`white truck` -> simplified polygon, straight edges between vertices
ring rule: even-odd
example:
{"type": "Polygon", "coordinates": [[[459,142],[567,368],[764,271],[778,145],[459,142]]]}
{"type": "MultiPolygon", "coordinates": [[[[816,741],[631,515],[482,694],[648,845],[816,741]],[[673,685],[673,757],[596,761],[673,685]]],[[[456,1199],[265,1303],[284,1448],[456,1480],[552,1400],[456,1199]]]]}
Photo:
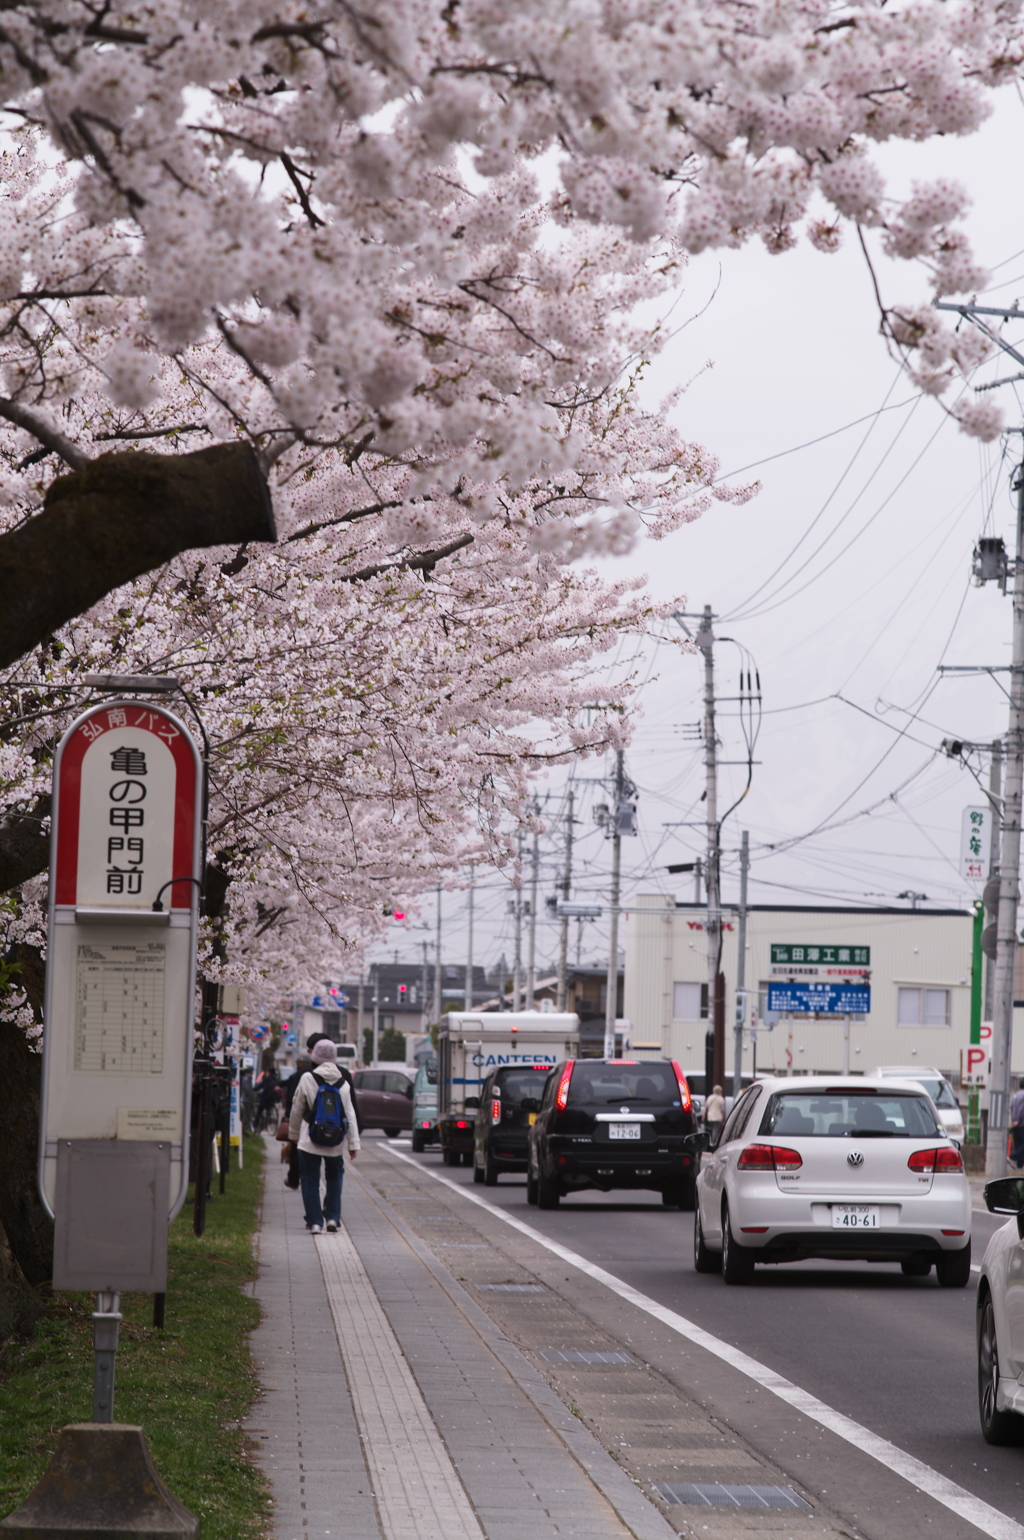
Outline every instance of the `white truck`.
{"type": "Polygon", "coordinates": [[[579,1046],[579,1017],[575,1014],[531,1011],[522,1013],[474,1012],[450,1012],[443,1016],[438,1035],[438,1133],[445,1164],[472,1164],[475,1120],[481,1088],[490,1070],[501,1065],[554,1066],[565,1058],[577,1057],[579,1046]]]}

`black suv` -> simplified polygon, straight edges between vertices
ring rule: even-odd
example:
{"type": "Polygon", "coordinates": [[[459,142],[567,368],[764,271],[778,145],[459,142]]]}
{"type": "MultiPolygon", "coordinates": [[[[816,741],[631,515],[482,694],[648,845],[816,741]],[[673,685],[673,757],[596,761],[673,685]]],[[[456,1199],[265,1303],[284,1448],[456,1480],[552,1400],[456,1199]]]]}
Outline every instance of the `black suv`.
{"type": "Polygon", "coordinates": [[[568,1060],[556,1066],[546,1082],[540,1111],[529,1135],[527,1201],[546,1209],[555,1207],[563,1195],[584,1189],[652,1189],[661,1192],[664,1204],[693,1209],[697,1160],[692,1135],[696,1128],[688,1085],[680,1068],[670,1060],[583,1060],[568,1060]]]}
{"type": "Polygon", "coordinates": [[[501,1172],[522,1173],[527,1171],[528,1134],[540,1108],[540,1101],[550,1070],[548,1065],[533,1067],[506,1065],[492,1070],[485,1081],[476,1118],[474,1154],[474,1182],[493,1186],[501,1172]]]}

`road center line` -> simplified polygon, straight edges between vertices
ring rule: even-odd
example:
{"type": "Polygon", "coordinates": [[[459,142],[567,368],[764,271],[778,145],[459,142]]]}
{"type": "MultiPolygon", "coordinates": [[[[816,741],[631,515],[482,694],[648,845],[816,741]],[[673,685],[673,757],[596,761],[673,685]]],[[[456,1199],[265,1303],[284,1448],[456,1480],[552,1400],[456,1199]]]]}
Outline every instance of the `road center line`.
{"type": "Polygon", "coordinates": [[[583,1257],[457,1183],[391,1147],[388,1152],[495,1217],[632,1304],[820,1424],[962,1518],[993,1540],[1024,1540],[1024,1528],[1011,1518],[879,1435],[831,1407],[739,1349],[727,1343],[583,1257]]]}

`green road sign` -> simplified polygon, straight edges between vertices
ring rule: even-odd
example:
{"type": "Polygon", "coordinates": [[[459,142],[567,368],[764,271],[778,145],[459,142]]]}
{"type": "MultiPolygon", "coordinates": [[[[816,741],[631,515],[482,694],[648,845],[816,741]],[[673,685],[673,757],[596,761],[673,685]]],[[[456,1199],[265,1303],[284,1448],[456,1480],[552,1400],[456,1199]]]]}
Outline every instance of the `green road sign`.
{"type": "Polygon", "coordinates": [[[775,965],[798,964],[870,966],[870,947],[848,945],[794,944],[771,944],[771,963],[775,965]]]}

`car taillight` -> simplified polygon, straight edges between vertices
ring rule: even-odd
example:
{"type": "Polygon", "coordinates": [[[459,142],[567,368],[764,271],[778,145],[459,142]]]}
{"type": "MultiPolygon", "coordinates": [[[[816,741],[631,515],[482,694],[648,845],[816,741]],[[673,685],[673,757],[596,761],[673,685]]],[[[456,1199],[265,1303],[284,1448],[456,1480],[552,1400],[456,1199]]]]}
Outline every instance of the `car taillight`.
{"type": "Polygon", "coordinates": [[[780,1147],[764,1144],[752,1144],[742,1151],[738,1161],[738,1169],[752,1171],[793,1170],[802,1166],[802,1158],[798,1151],[785,1147],[780,1147]]]}
{"type": "Polygon", "coordinates": [[[908,1160],[908,1168],[918,1172],[963,1171],[964,1167],[961,1154],[955,1147],[946,1146],[936,1148],[916,1151],[912,1153],[908,1160]]]}
{"type": "Polygon", "coordinates": [[[556,1108],[560,1113],[566,1110],[570,1084],[574,1068],[575,1061],[571,1058],[565,1064],[556,1093],[556,1108]]]}
{"type": "Polygon", "coordinates": [[[692,1108],[692,1099],[688,1084],[681,1068],[676,1061],[672,1061],[672,1067],[678,1083],[682,1110],[689,1113],[692,1108]]]}
{"type": "Polygon", "coordinates": [[[422,1128],[429,1129],[431,1125],[429,1119],[424,1119],[422,1122],[422,1128]]]}
{"type": "Polygon", "coordinates": [[[456,1129],[463,1130],[470,1128],[472,1126],[470,1122],[463,1120],[457,1120],[455,1124],[456,1129]]]}
{"type": "Polygon", "coordinates": [[[501,1101],[496,1099],[492,1101],[491,1114],[492,1125],[500,1123],[501,1117],[501,1101]]]}

